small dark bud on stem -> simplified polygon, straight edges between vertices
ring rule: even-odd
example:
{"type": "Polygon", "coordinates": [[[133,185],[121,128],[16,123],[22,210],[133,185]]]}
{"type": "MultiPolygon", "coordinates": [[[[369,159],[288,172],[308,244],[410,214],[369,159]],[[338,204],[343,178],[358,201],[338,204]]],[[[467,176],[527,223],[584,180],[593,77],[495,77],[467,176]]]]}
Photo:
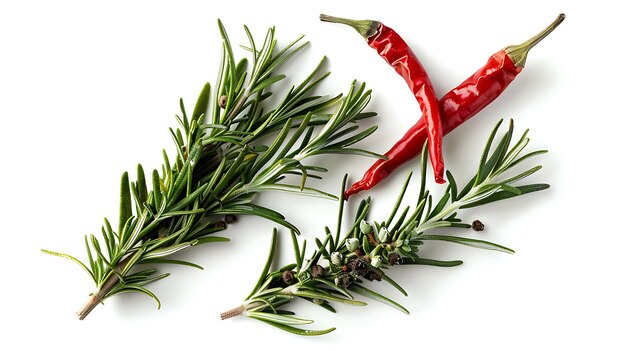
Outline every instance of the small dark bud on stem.
{"type": "Polygon", "coordinates": [[[484,224],[479,220],[474,220],[471,225],[473,230],[476,231],[483,231],[484,229],[484,224]]]}
{"type": "Polygon", "coordinates": [[[370,281],[375,281],[373,280],[380,281],[381,281],[381,277],[376,273],[372,271],[370,271],[367,275],[363,276],[370,281]]]}
{"type": "Polygon", "coordinates": [[[367,274],[369,271],[369,269],[367,261],[363,258],[359,258],[355,259],[352,259],[352,260],[348,262],[348,266],[355,274],[363,276],[367,274]]]}
{"type": "Polygon", "coordinates": [[[223,95],[219,97],[218,102],[219,107],[223,109],[226,107],[227,101],[227,96],[225,95],[223,95]]]}
{"type": "Polygon", "coordinates": [[[282,274],[282,280],[287,284],[291,284],[293,283],[295,279],[295,275],[293,271],[284,271],[282,274]]]}
{"type": "Polygon", "coordinates": [[[322,277],[326,274],[326,272],[325,268],[320,265],[313,265],[315,266],[311,267],[311,275],[313,278],[317,278],[322,277]]]}
{"type": "Polygon", "coordinates": [[[393,266],[393,265],[400,264],[401,262],[401,257],[399,253],[395,252],[391,252],[388,257],[388,260],[389,264],[393,266]]]}
{"type": "Polygon", "coordinates": [[[340,273],[335,279],[335,284],[340,287],[343,288],[347,288],[351,283],[350,275],[346,273],[340,273]]]}

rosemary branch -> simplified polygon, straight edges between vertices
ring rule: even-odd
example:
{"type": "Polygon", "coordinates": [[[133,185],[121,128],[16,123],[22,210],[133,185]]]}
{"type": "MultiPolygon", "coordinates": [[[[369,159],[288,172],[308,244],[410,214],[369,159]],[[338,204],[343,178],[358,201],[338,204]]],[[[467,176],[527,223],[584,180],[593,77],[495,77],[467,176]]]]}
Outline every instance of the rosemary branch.
{"type": "MultiPolygon", "coordinates": [[[[432,230],[444,227],[465,229],[473,227],[456,216],[459,210],[546,189],[550,186],[546,184],[512,185],[538,171],[542,166],[535,166],[511,176],[506,175],[523,161],[546,152],[542,150],[520,155],[529,142],[526,131],[515,145],[511,145],[513,130],[513,120],[495,148],[491,148],[502,120],[500,120],[488,139],[475,176],[460,190],[451,172],[447,172],[448,186],[440,200],[434,203],[432,197],[425,188],[426,152],[422,151],[420,188],[415,208],[407,207],[396,217],[411,178],[410,173],[389,216],[385,221],[367,221],[371,205],[371,198],[364,199],[358,207],[351,226],[341,237],[343,206],[340,206],[335,236],[327,226],[324,240],[315,239],[317,249],[306,259],[306,239],[301,246],[296,235],[292,232],[295,262],[276,270],[270,270],[273,261],[276,241],[276,228],[273,234],[269,256],[258,281],[251,293],[240,306],[220,315],[224,319],[242,315],[256,319],[289,332],[301,335],[320,335],[328,333],[336,329],[310,330],[299,327],[314,321],[295,317],[292,311],[286,310],[282,307],[297,297],[306,300],[335,313],[331,303],[336,302],[361,306],[366,304],[356,299],[355,294],[368,297],[389,305],[407,314],[408,310],[399,303],[365,286],[363,281],[386,281],[406,296],[407,292],[383,270],[396,265],[418,264],[450,267],[462,264],[460,260],[446,261],[424,258],[418,255],[420,247],[428,241],[445,241],[479,248],[514,253],[511,249],[488,241],[453,235],[429,234],[432,230]]],[[[344,177],[341,195],[347,181],[344,177]]]]}
{"type": "Polygon", "coordinates": [[[155,170],[147,177],[141,165],[137,169],[137,179],[131,183],[127,171],[122,176],[118,229],[114,230],[109,221],[105,219],[100,240],[93,235],[85,236],[87,264],[67,254],[44,250],[44,252],[69,259],[79,264],[93,279],[96,289],[78,315],[82,320],[101,302],[114,295],[127,292],[143,293],[155,299],[160,308],[160,300],[144,286],[168,276],[157,272],[156,268],[138,269],[139,265],[178,264],[201,268],[195,263],[168,258],[177,252],[205,243],[229,241],[213,234],[224,230],[234,215],[254,215],[269,219],[298,233],[297,228],[276,211],[253,203],[255,194],[265,191],[281,191],[336,200],[334,195],[306,186],[307,178],[319,178],[326,169],[302,162],[311,156],[337,153],[383,157],[377,154],[351,146],[375,132],[376,126],[360,131],[355,121],[376,115],[364,110],[370,99],[370,91],[365,89],[365,84],[353,83],[346,95],[317,96],[312,91],[330,74],[323,71],[324,58],[308,77],[287,92],[276,106],[271,106],[267,100],[275,83],[287,77],[277,69],[309,44],[298,38],[278,51],[274,27],[268,30],[261,48],[257,46],[248,28],[244,26],[250,44],[251,68],[247,59],[235,60],[231,44],[222,23],[218,20],[223,46],[223,61],[214,93],[208,83],[203,87],[192,113],[188,114],[181,98],[180,103],[181,115],[175,117],[181,127],[169,130],[174,141],[176,154],[172,160],[164,150],[161,170],[155,170]],[[282,180],[289,175],[301,177],[300,186],[287,184],[282,180]],[[268,135],[273,135],[268,145],[261,143],[268,135]],[[314,131],[319,124],[321,131],[314,131]]]}

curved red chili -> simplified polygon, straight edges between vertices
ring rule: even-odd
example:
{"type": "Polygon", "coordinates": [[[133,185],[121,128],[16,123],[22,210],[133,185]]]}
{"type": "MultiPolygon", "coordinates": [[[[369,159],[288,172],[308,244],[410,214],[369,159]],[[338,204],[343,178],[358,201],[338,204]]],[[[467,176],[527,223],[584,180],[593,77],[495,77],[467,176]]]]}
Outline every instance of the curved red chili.
{"type": "Polygon", "coordinates": [[[422,118],[425,122],[429,145],[429,154],[434,173],[436,183],[445,183],[444,174],[445,169],[442,151],[442,140],[443,136],[440,112],[438,100],[427,73],[420,61],[402,37],[392,29],[377,21],[367,20],[354,20],[324,15],[320,15],[321,21],[346,24],[357,30],[367,41],[369,46],[375,49],[382,58],[404,79],[419,103],[422,113],[422,118]]]}
{"type": "MultiPolygon", "coordinates": [[[[458,86],[450,91],[439,100],[439,105],[442,115],[443,135],[447,134],[479,112],[498,97],[522,70],[525,65],[527,55],[530,49],[555,29],[565,18],[565,14],[560,14],[554,22],[537,35],[522,44],[510,46],[496,53],[490,57],[485,65],[458,86]]],[[[408,130],[402,138],[385,154],[386,160],[377,160],[365,173],[361,180],[352,185],[345,193],[345,198],[364,190],[370,189],[384,179],[397,168],[404,163],[418,156],[427,138],[427,128],[423,120],[419,120],[415,125],[408,130]]]]}

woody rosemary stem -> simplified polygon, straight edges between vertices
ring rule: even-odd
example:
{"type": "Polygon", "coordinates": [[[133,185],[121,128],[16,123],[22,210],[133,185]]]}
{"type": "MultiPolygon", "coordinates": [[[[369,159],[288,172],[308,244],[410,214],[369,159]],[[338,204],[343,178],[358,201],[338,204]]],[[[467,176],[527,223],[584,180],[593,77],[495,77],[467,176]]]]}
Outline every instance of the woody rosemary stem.
{"type": "MultiPolygon", "coordinates": [[[[112,288],[117,284],[119,280],[119,276],[116,274],[111,274],[107,280],[104,283],[98,290],[98,291],[92,294],[84,305],[77,313],[79,320],[82,320],[88,316],[99,303],[101,303],[112,288]]],[[[129,256],[123,260],[116,266],[116,270],[120,271],[124,269],[127,263],[128,263],[132,256],[129,256]]]]}
{"type": "Polygon", "coordinates": [[[244,307],[245,306],[241,305],[228,311],[224,312],[220,314],[221,320],[223,320],[235,317],[241,315],[244,311],[244,307]]]}
{"type": "MultiPolygon", "coordinates": [[[[277,211],[255,203],[256,194],[267,191],[279,191],[336,201],[337,196],[306,185],[308,178],[318,178],[325,168],[304,161],[310,157],[334,154],[367,155],[378,158],[383,156],[352,145],[376,131],[376,126],[357,131],[353,122],[377,115],[364,110],[372,95],[363,83],[353,81],[346,94],[313,95],[316,88],[330,74],[324,70],[324,57],[306,78],[289,89],[274,84],[287,77],[281,72],[283,64],[308,45],[300,36],[279,51],[273,27],[269,28],[262,47],[257,47],[248,28],[244,27],[250,41],[251,66],[246,59],[235,59],[230,42],[222,23],[218,20],[223,46],[222,64],[214,91],[208,83],[204,84],[193,111],[188,113],[182,100],[180,104],[181,113],[177,117],[179,128],[169,128],[175,143],[176,155],[173,159],[163,150],[163,165],[147,174],[139,163],[137,167],[136,181],[131,181],[128,172],[124,172],[120,184],[120,211],[117,231],[105,217],[101,236],[84,235],[88,260],[84,262],[68,254],[42,249],[44,253],[70,260],[80,266],[94,282],[95,290],[81,309],[77,312],[79,319],[84,319],[101,303],[112,296],[124,293],[140,293],[151,297],[160,309],[161,302],[146,286],[169,276],[167,272],[161,273],[159,267],[165,264],[175,264],[202,269],[199,265],[185,260],[171,259],[172,255],[192,247],[230,240],[215,234],[226,229],[227,217],[237,215],[256,215],[299,234],[298,228],[277,211]],[[286,184],[281,181],[288,175],[301,176],[300,186],[286,184]],[[270,94],[278,98],[268,102],[270,94]]],[[[245,315],[250,304],[243,304],[245,315]]]]}

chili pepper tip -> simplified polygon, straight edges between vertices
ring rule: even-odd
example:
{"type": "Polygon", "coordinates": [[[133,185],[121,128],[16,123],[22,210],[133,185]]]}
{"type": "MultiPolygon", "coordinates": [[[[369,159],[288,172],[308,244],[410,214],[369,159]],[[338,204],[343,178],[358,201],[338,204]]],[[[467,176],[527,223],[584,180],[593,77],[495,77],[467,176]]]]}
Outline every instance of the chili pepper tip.
{"type": "Polygon", "coordinates": [[[356,184],[344,192],[344,196],[343,197],[346,202],[350,196],[355,194],[359,192],[361,189],[357,188],[356,184]]]}

